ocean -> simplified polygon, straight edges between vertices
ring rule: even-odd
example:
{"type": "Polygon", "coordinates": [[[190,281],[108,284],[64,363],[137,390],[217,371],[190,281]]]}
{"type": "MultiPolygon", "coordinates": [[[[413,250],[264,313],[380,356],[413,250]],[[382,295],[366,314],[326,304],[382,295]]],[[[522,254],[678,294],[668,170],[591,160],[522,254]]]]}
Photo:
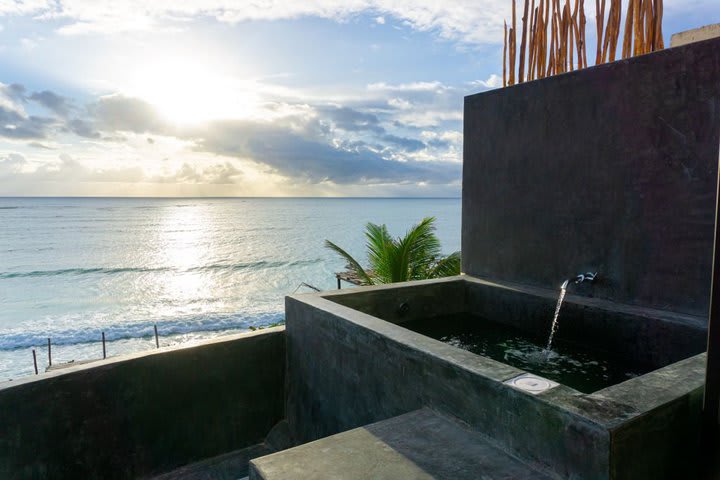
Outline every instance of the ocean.
{"type": "Polygon", "coordinates": [[[344,261],[322,245],[329,238],[357,258],[365,260],[364,227],[367,222],[386,223],[393,236],[399,236],[425,216],[435,216],[438,235],[445,254],[460,249],[461,199],[193,198],[0,198],[0,382],[34,373],[32,352],[35,348],[41,373],[47,365],[47,338],[52,338],[52,364],[102,358],[101,334],[105,332],[108,357],[156,348],[152,326],[157,325],[161,346],[183,344],[284,322],[284,297],[290,293],[310,291],[303,282],[324,290],[337,288],[334,272],[344,270],[344,261]]]}

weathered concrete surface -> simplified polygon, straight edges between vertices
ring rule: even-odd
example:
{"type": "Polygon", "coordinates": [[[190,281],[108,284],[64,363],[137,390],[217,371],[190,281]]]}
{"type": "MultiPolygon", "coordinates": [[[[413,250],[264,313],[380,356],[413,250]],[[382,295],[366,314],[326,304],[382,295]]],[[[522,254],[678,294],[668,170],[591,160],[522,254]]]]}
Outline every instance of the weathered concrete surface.
{"type": "Polygon", "coordinates": [[[702,402],[703,398],[706,355],[701,354],[622,384],[613,386],[596,393],[596,398],[609,398],[653,413],[635,417],[627,421],[616,422],[611,428],[611,456],[610,460],[612,478],[617,480],[647,478],[702,478],[699,469],[702,464],[699,458],[702,402]],[[648,451],[653,454],[648,460],[648,451]]]}
{"type": "Polygon", "coordinates": [[[145,477],[169,471],[180,466],[260,443],[274,425],[284,417],[285,332],[283,326],[265,331],[222,338],[186,348],[164,349],[101,361],[98,365],[74,367],[4,384],[0,388],[0,479],[119,479],[145,477]]]}
{"type": "MultiPolygon", "coordinates": [[[[652,368],[660,368],[702,352],[706,349],[707,335],[706,318],[630,305],[623,305],[603,299],[583,296],[593,290],[580,291],[573,287],[565,298],[561,313],[561,325],[555,338],[594,348],[601,348],[625,360],[628,364],[652,368]]],[[[549,332],[558,295],[557,290],[486,281],[465,276],[467,310],[488,319],[508,324],[541,336],[549,332]]]]}
{"type": "Polygon", "coordinates": [[[720,24],[713,24],[673,34],[671,38],[671,47],[676,47],[710,39],[720,37],[720,24]]]}
{"type": "Polygon", "coordinates": [[[341,293],[332,292],[286,298],[288,350],[288,420],[294,436],[301,442],[313,440],[425,407],[459,418],[535,468],[553,470],[559,477],[569,479],[623,479],[645,472],[658,479],[673,479],[687,459],[697,459],[696,445],[704,371],[704,353],[678,362],[682,358],[702,350],[704,326],[693,317],[635,306],[616,305],[618,312],[609,311],[609,302],[602,299],[571,297],[566,309],[577,314],[566,318],[559,332],[570,332],[591,345],[606,341],[620,349],[650,348],[650,354],[624,353],[625,357],[652,359],[660,369],[588,395],[562,385],[535,397],[501,383],[524,372],[402,328],[403,322],[413,316],[410,312],[436,311],[446,298],[452,301],[445,306],[450,311],[463,308],[479,316],[522,326],[542,323],[533,316],[551,317],[556,298],[552,292],[526,286],[508,286],[463,276],[435,282],[411,282],[400,285],[365,287],[341,293]],[[396,304],[400,301],[410,306],[402,319],[385,303],[396,304]],[[653,341],[676,351],[662,352],[648,344],[653,341]],[[693,340],[670,341],[662,337],[682,337],[689,333],[693,340]],[[390,314],[390,323],[369,314],[390,314]],[[361,304],[365,313],[346,306],[361,304]]]}
{"type": "Polygon", "coordinates": [[[258,444],[241,450],[225,454],[198,462],[194,464],[188,465],[153,478],[152,480],[237,480],[248,476],[249,470],[249,463],[252,459],[265,456],[273,452],[263,444],[258,444]]]}
{"type": "Polygon", "coordinates": [[[342,433],[251,461],[250,480],[281,480],[306,478],[316,480],[352,480],[369,478],[379,480],[418,479],[475,480],[479,478],[490,480],[496,479],[533,480],[550,479],[544,474],[532,469],[488,442],[486,438],[451,419],[439,415],[427,409],[423,409],[367,426],[342,433]]]}
{"type": "Polygon", "coordinates": [[[467,311],[467,293],[465,289],[458,287],[458,280],[463,278],[459,276],[432,280],[419,281],[408,284],[379,285],[361,289],[351,289],[329,292],[325,297],[348,307],[374,316],[393,323],[401,323],[434,316],[447,315],[467,311]],[[415,288],[422,285],[424,288],[415,288]]]}
{"type": "Polygon", "coordinates": [[[718,156],[720,152],[720,38],[466,97],[464,119],[463,223],[462,241],[463,271],[471,276],[555,289],[566,278],[582,272],[599,271],[599,281],[592,286],[592,295],[617,302],[704,316],[708,313],[718,156]]]}
{"type": "MultiPolygon", "coordinates": [[[[459,349],[325,299],[318,295],[286,297],[286,319],[288,364],[287,417],[294,436],[299,442],[306,442],[427,407],[459,418],[540,470],[550,467],[559,472],[571,472],[587,480],[606,478],[609,437],[607,430],[593,419],[577,415],[563,408],[561,403],[544,399],[548,394],[533,396],[501,383],[520,374],[521,370],[459,349]]],[[[549,392],[563,391],[565,396],[580,395],[577,391],[564,387],[557,387],[549,392]]]]}

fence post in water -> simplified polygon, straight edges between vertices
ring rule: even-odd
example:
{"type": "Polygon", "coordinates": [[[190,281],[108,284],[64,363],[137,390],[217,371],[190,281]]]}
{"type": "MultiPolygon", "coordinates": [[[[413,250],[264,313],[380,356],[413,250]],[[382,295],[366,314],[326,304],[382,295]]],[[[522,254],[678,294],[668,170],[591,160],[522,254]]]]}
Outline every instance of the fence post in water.
{"type": "Polygon", "coordinates": [[[339,276],[337,276],[337,288],[338,290],[341,289],[341,280],[339,276]]]}
{"type": "Polygon", "coordinates": [[[105,338],[105,334],[106,333],[102,332],[102,343],[103,355],[103,359],[107,358],[106,357],[106,349],[105,338]]]}
{"type": "Polygon", "coordinates": [[[47,340],[48,352],[48,365],[51,366],[52,366],[51,346],[51,339],[49,336],[47,340]]]}
{"type": "Polygon", "coordinates": [[[36,351],[34,348],[32,351],[33,355],[34,369],[36,376],[38,373],[37,360],[36,355],[36,351]]]}
{"type": "Polygon", "coordinates": [[[159,350],[159,342],[157,325],[154,325],[154,330],[156,346],[159,350]]]}

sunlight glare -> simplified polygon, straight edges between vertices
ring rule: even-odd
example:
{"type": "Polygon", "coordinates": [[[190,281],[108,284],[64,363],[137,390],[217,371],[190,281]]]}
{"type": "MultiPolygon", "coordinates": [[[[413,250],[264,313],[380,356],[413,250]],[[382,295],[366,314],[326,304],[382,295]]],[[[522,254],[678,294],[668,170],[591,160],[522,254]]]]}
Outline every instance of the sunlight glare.
{"type": "Polygon", "coordinates": [[[247,83],[229,78],[221,73],[222,69],[204,62],[197,56],[180,56],[151,59],[136,68],[128,93],[143,99],[155,107],[162,116],[172,123],[183,124],[193,124],[222,119],[240,119],[252,117],[260,100],[247,83]]]}

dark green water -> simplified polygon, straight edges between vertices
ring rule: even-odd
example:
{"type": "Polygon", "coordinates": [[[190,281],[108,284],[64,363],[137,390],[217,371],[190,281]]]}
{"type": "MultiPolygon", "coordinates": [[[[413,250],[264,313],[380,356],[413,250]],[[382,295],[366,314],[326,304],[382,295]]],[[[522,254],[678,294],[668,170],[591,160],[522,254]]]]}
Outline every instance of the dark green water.
{"type": "Polygon", "coordinates": [[[583,346],[558,339],[550,352],[545,352],[546,336],[534,336],[511,326],[469,315],[460,315],[429,318],[405,323],[401,326],[446,343],[501,362],[565,385],[584,393],[591,393],[648,372],[652,368],[631,365],[603,350],[583,346]]]}

